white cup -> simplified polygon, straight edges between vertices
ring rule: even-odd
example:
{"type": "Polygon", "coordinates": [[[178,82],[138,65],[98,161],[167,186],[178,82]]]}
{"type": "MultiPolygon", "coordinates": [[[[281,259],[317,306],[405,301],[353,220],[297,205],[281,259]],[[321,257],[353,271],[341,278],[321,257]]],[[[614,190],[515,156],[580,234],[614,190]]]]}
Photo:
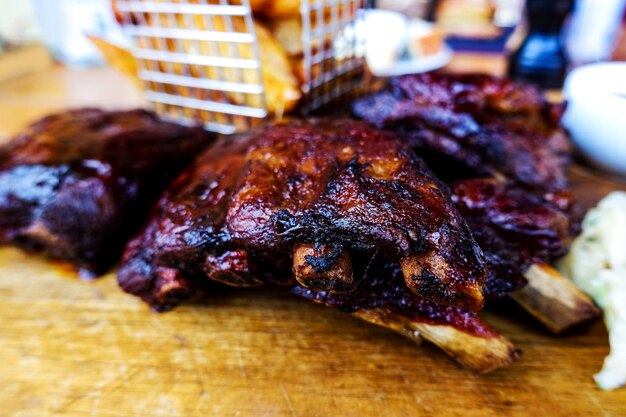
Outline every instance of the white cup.
{"type": "Polygon", "coordinates": [[[34,0],[34,7],[40,29],[42,40],[57,60],[70,67],[81,68],[101,65],[105,62],[99,51],[87,38],[85,34],[96,34],[105,37],[110,40],[118,41],[124,38],[114,18],[110,0],[34,0]]]}
{"type": "Polygon", "coordinates": [[[357,30],[361,36],[365,39],[366,50],[365,55],[367,63],[371,71],[375,74],[381,73],[390,69],[400,58],[407,48],[408,36],[408,20],[402,14],[391,11],[374,9],[366,11],[364,20],[359,25],[357,30]]]}
{"type": "Polygon", "coordinates": [[[577,147],[590,162],[600,168],[619,175],[626,176],[626,63],[613,62],[587,65],[577,68],[568,75],[564,88],[564,96],[568,103],[566,112],[563,118],[563,124],[570,134],[577,147]]]}

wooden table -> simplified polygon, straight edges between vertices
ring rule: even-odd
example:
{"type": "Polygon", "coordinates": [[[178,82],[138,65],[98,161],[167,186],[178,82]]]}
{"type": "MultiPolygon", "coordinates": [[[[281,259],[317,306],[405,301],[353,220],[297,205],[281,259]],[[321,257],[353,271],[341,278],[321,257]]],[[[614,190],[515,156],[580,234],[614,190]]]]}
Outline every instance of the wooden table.
{"type": "MultiPolygon", "coordinates": [[[[266,416],[296,417],[329,416],[615,416],[626,416],[626,389],[610,392],[599,392],[590,376],[599,369],[608,350],[607,336],[600,321],[594,324],[588,332],[554,338],[518,308],[509,304],[485,313],[486,318],[525,351],[522,359],[511,367],[483,377],[465,371],[432,346],[418,347],[394,333],[363,323],[351,317],[272,290],[237,291],[224,290],[195,305],[186,306],[162,315],[153,313],[138,300],[119,291],[113,273],[91,283],[76,279],[67,267],[5,247],[0,252],[0,416],[60,416],[145,417],[168,416],[266,416]]],[[[0,85],[0,132],[9,135],[37,116],[68,106],[91,105],[132,107],[142,102],[129,83],[110,69],[77,72],[56,68],[0,85]]],[[[615,185],[577,173],[575,178],[584,201],[590,204],[615,185]]]]}

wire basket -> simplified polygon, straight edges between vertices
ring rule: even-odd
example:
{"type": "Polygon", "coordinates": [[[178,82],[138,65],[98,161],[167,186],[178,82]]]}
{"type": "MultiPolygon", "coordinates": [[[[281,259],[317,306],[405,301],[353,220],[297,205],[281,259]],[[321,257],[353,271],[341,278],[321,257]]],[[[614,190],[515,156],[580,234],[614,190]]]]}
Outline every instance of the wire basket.
{"type": "MultiPolygon", "coordinates": [[[[264,78],[257,31],[248,0],[117,0],[115,6],[125,32],[132,41],[132,52],[138,62],[139,76],[144,86],[146,99],[153,104],[158,113],[182,123],[203,123],[208,130],[226,134],[248,129],[269,116],[267,90],[264,78]]],[[[300,7],[302,33],[301,38],[303,55],[301,72],[303,97],[299,107],[302,113],[307,114],[353,91],[361,85],[364,72],[364,45],[357,35],[356,28],[365,0],[302,0],[300,7]]]]}

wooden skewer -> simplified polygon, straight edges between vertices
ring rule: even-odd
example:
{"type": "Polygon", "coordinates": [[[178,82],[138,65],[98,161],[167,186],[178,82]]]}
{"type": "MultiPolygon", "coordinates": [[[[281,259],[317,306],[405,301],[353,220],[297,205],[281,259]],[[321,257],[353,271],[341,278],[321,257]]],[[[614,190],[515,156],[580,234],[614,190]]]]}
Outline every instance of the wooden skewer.
{"type": "Polygon", "coordinates": [[[463,366],[479,373],[489,373],[499,368],[508,366],[519,357],[520,351],[507,339],[503,336],[498,334],[490,337],[482,337],[461,331],[450,325],[440,324],[432,324],[421,322],[385,308],[376,308],[372,309],[364,309],[351,313],[357,317],[371,323],[386,327],[399,333],[418,343],[424,339],[436,345],[463,366]]]}
{"type": "Polygon", "coordinates": [[[600,316],[600,312],[591,299],[555,269],[545,264],[538,263],[531,266],[524,275],[528,282],[527,286],[510,294],[514,300],[549,329],[553,334],[559,334],[566,330],[582,323],[587,322],[600,316]]]}

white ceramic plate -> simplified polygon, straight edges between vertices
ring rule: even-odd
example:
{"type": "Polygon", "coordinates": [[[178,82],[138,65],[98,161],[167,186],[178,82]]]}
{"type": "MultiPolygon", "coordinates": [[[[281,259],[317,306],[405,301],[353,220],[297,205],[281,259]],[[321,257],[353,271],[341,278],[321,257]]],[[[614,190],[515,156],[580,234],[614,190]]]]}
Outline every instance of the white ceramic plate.
{"type": "Polygon", "coordinates": [[[405,59],[397,61],[393,66],[383,69],[378,69],[375,71],[371,69],[373,74],[380,77],[400,76],[398,75],[421,73],[426,72],[440,68],[449,63],[452,57],[453,53],[452,49],[446,44],[444,44],[440,52],[435,55],[411,59],[405,59]]]}

